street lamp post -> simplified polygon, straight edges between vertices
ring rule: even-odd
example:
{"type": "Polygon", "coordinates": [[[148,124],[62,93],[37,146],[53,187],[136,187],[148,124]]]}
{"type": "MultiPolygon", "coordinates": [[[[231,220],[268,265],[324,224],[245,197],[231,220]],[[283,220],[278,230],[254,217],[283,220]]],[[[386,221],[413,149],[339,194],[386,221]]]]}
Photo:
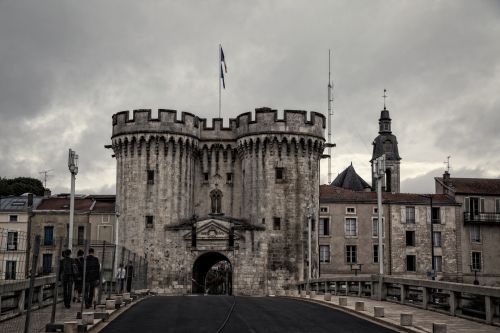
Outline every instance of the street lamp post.
{"type": "Polygon", "coordinates": [[[383,211],[382,204],[382,180],[385,173],[385,167],[386,169],[385,160],[385,154],[384,154],[373,161],[373,168],[372,172],[377,181],[377,194],[378,228],[378,248],[379,270],[379,274],[382,275],[384,274],[384,262],[383,239],[383,224],[382,215],[383,211]]]}
{"type": "Polygon", "coordinates": [[[68,161],[68,167],[71,174],[71,182],[70,205],[70,216],[69,221],[68,244],[68,249],[72,250],[73,236],[74,211],[74,207],[75,185],[75,178],[78,171],[78,156],[75,151],[69,148],[68,161]]]}
{"type": "Polygon", "coordinates": [[[477,279],[477,274],[479,270],[480,269],[473,267],[475,266],[471,264],[470,267],[471,270],[474,274],[474,279],[473,284],[475,285],[479,285],[479,281],[477,279]]]}
{"type": "Polygon", "coordinates": [[[433,199],[432,194],[428,194],[430,195],[419,195],[422,197],[426,198],[430,200],[430,224],[431,244],[431,279],[435,281],[436,270],[435,272],[435,267],[434,240],[434,229],[433,224],[434,224],[432,216],[433,208],[433,199]]]}

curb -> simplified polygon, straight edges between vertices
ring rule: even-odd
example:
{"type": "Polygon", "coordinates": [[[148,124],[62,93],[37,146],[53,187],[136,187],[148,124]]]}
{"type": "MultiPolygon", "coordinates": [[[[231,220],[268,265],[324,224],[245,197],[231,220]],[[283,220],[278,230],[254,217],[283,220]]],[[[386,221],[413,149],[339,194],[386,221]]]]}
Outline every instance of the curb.
{"type": "Polygon", "coordinates": [[[112,313],[106,321],[102,321],[98,323],[89,330],[86,332],[96,333],[100,332],[103,329],[114,320],[127,311],[144,300],[153,296],[154,295],[147,295],[143,297],[141,297],[127,306],[119,309],[112,313]]]}
{"type": "Polygon", "coordinates": [[[300,300],[319,304],[336,309],[355,316],[359,318],[373,322],[381,326],[391,329],[395,329],[399,332],[420,333],[424,332],[428,333],[430,332],[421,327],[417,326],[407,327],[398,325],[398,324],[378,318],[372,316],[367,313],[359,312],[354,310],[347,307],[340,306],[336,304],[321,300],[314,299],[308,298],[303,298],[291,296],[280,296],[280,297],[292,299],[296,300],[300,300]]]}

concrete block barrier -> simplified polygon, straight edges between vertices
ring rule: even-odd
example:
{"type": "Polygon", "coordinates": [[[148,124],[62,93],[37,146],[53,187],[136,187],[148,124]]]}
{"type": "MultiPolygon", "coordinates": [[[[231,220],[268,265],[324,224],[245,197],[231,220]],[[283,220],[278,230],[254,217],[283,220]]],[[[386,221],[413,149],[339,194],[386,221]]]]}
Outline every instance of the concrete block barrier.
{"type": "Polygon", "coordinates": [[[64,322],[64,333],[78,333],[78,325],[77,321],[67,321],[69,322],[64,322]]]}
{"type": "Polygon", "coordinates": [[[374,317],[383,317],[385,316],[384,307],[378,306],[374,306],[374,317]]]}
{"type": "Polygon", "coordinates": [[[106,305],[105,309],[108,310],[115,310],[116,306],[115,304],[115,300],[113,299],[109,300],[106,300],[106,305]]]}
{"type": "Polygon", "coordinates": [[[131,297],[130,293],[123,293],[122,296],[123,296],[123,300],[130,300],[131,298],[131,297]]]}
{"type": "Polygon", "coordinates": [[[327,301],[331,301],[331,295],[332,297],[331,293],[325,293],[324,296],[324,300],[327,301]]]}
{"type": "Polygon", "coordinates": [[[311,291],[310,294],[310,298],[314,298],[316,295],[316,291],[311,291]]]}
{"type": "Polygon", "coordinates": [[[83,312],[82,315],[82,324],[85,325],[92,325],[94,322],[94,313],[92,312],[83,312]]]}
{"type": "Polygon", "coordinates": [[[413,314],[411,313],[406,313],[406,312],[400,314],[400,325],[403,326],[412,326],[413,316],[413,314]]]}
{"type": "Polygon", "coordinates": [[[358,311],[365,311],[365,305],[364,301],[356,301],[355,304],[355,310],[358,311]]]}
{"type": "Polygon", "coordinates": [[[300,297],[305,298],[306,296],[306,291],[305,290],[301,290],[300,293],[300,297]]]}
{"type": "Polygon", "coordinates": [[[432,333],[446,333],[447,331],[447,325],[444,323],[433,323],[432,328],[432,333]]]}
{"type": "Polygon", "coordinates": [[[342,306],[347,306],[347,297],[339,297],[339,305],[342,306]]]}

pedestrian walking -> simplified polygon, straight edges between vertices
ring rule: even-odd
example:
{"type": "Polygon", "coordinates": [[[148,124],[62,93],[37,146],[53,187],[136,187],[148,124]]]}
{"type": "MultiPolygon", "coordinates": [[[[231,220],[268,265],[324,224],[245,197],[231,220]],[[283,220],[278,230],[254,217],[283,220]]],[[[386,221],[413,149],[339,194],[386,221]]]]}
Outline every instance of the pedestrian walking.
{"type": "Polygon", "coordinates": [[[133,261],[129,261],[127,266],[126,267],[126,279],[127,283],[126,286],[127,292],[129,292],[130,294],[131,290],[132,280],[134,276],[134,268],[132,262],[133,261]]]}
{"type": "Polygon", "coordinates": [[[84,251],[80,249],[80,250],[77,251],[77,256],[74,260],[78,272],[75,277],[74,283],[75,297],[73,297],[73,302],[81,302],[83,285],[83,279],[84,257],[84,251]]]}
{"type": "Polygon", "coordinates": [[[116,275],[117,286],[119,286],[119,293],[123,293],[124,282],[126,275],[126,271],[121,262],[117,270],[116,275]]]}
{"type": "Polygon", "coordinates": [[[62,252],[63,259],[60,262],[60,266],[59,279],[62,283],[63,289],[63,299],[65,308],[70,308],[74,276],[74,266],[75,264],[73,260],[70,256],[72,251],[68,249],[62,252]]]}
{"type": "Polygon", "coordinates": [[[90,247],[88,256],[86,258],[86,263],[85,286],[85,305],[86,309],[90,308],[93,304],[94,295],[95,291],[95,287],[99,285],[100,281],[100,266],[98,258],[94,256],[94,249],[90,247]]]}

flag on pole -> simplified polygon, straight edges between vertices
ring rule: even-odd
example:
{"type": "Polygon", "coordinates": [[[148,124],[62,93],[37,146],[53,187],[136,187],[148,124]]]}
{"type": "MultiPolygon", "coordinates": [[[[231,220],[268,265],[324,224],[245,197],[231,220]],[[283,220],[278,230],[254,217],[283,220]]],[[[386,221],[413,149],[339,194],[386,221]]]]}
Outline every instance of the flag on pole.
{"type": "Polygon", "coordinates": [[[224,73],[222,68],[222,64],[221,63],[220,70],[220,77],[222,81],[223,86],[224,90],[225,88],[224,73]]]}
{"type": "Polygon", "coordinates": [[[224,76],[224,72],[226,73],[227,73],[227,66],[225,60],[224,53],[222,47],[220,47],[220,78],[222,81],[223,87],[225,90],[225,83],[224,76]],[[224,64],[224,71],[223,70],[222,64],[223,66],[224,64]]]}

